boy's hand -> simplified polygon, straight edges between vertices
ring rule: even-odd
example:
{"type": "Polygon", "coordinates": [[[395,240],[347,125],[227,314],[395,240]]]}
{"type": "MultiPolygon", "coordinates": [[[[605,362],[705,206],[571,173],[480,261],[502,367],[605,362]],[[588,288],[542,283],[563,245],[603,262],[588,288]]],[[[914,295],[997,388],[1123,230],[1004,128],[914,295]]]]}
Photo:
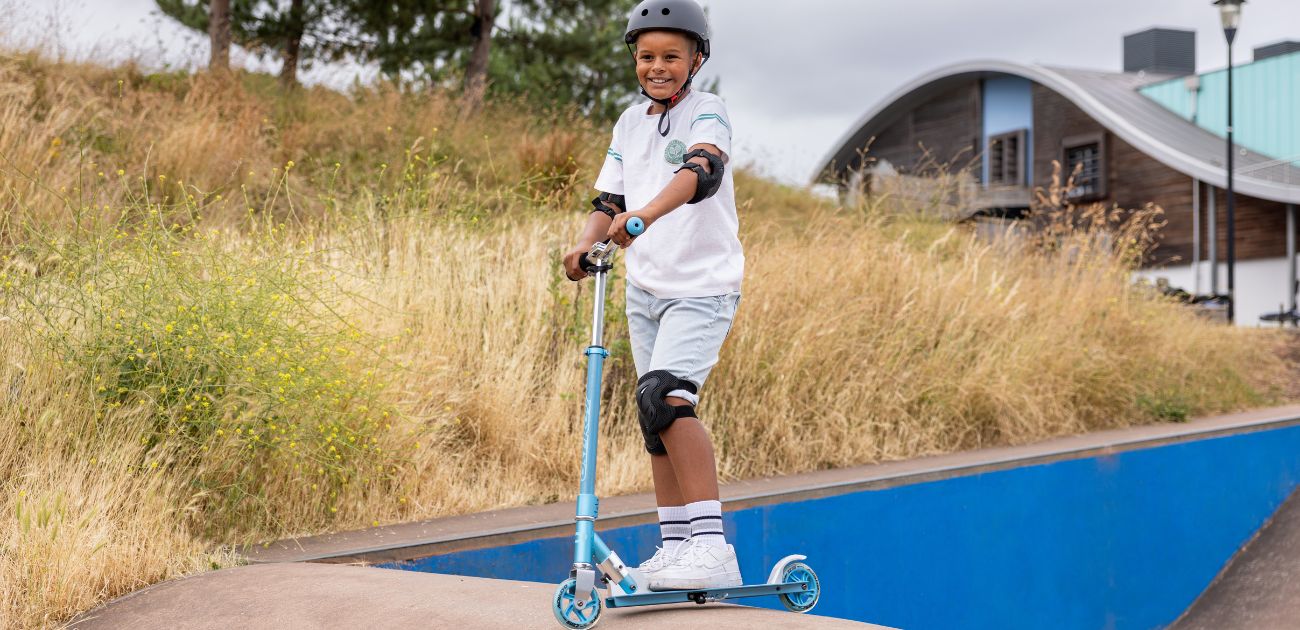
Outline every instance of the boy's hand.
{"type": "Polygon", "coordinates": [[[630,246],[635,238],[627,232],[626,225],[629,220],[634,217],[640,218],[644,223],[647,230],[654,220],[645,213],[638,211],[636,212],[625,212],[617,215],[613,220],[608,230],[607,234],[608,238],[621,247],[626,248],[630,246]]]}
{"type": "Polygon", "coordinates": [[[566,276],[570,281],[580,281],[588,275],[580,267],[580,260],[590,252],[591,248],[594,243],[590,244],[579,243],[577,246],[566,253],[563,258],[563,264],[566,276]]]}

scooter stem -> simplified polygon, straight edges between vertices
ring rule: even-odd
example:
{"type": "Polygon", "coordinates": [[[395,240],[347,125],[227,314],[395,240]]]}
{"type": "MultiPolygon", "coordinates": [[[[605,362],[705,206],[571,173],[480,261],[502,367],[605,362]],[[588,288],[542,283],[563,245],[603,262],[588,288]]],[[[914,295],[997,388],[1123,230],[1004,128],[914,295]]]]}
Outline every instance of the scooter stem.
{"type": "Polygon", "coordinates": [[[592,543],[594,531],[594,522],[598,515],[598,500],[595,494],[595,475],[597,460],[601,385],[604,359],[608,357],[608,351],[603,346],[605,303],[608,273],[612,267],[609,258],[612,253],[612,243],[611,250],[599,252],[605,255],[596,257],[599,261],[592,269],[595,281],[592,334],[590,346],[584,351],[587,358],[587,374],[580,482],[580,492],[577,499],[574,566],[591,564],[593,557],[592,543]]]}
{"type": "Polygon", "coordinates": [[[597,267],[594,275],[595,285],[592,335],[590,346],[599,347],[603,346],[604,319],[605,313],[605,297],[608,271],[613,268],[608,261],[605,265],[597,267]]]}
{"type": "MultiPolygon", "coordinates": [[[[611,555],[607,548],[595,538],[594,523],[598,515],[598,499],[595,494],[595,474],[597,462],[600,405],[603,364],[609,354],[603,343],[605,304],[608,276],[613,267],[612,259],[619,246],[610,240],[592,245],[590,252],[580,260],[580,266],[590,275],[594,276],[595,283],[591,343],[584,353],[587,357],[587,374],[580,484],[580,491],[576,502],[574,560],[574,572],[581,584],[594,574],[593,561],[597,564],[605,562],[611,555]],[[593,551],[599,552],[593,559],[593,551]]],[[[638,217],[628,221],[628,232],[634,236],[642,235],[646,226],[638,217]]],[[[577,601],[584,605],[586,592],[580,588],[577,601]]]]}

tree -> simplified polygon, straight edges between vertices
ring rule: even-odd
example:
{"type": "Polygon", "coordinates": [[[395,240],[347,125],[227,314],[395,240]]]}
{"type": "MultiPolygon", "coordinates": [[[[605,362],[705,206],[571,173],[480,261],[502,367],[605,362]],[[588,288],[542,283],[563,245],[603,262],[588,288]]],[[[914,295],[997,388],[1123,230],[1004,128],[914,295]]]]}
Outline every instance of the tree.
{"type": "Polygon", "coordinates": [[[452,76],[462,74],[461,83],[467,112],[478,111],[487,88],[492,55],[492,40],[498,17],[499,0],[390,0],[383,2],[350,0],[345,19],[357,37],[349,50],[359,61],[376,63],[384,74],[395,77],[413,71],[435,84],[444,83],[452,76]]]}
{"type": "Polygon", "coordinates": [[[350,51],[359,61],[376,63],[383,74],[393,77],[412,71],[437,83],[442,83],[453,73],[466,69],[478,41],[489,43],[495,24],[495,2],[491,0],[392,0],[381,2],[352,0],[345,11],[356,38],[350,51]],[[486,14],[491,18],[485,22],[483,18],[486,14]]]}
{"type": "Polygon", "coordinates": [[[229,55],[231,39],[230,0],[211,0],[209,34],[211,45],[209,68],[210,72],[223,73],[229,71],[229,55]]]}
{"type": "Polygon", "coordinates": [[[476,113],[481,107],[487,86],[492,34],[496,17],[494,0],[474,0],[474,11],[470,31],[472,48],[465,74],[465,113],[476,113]]]}
{"type": "Polygon", "coordinates": [[[297,86],[297,71],[302,53],[302,41],[306,26],[306,19],[305,0],[291,0],[288,12],[282,15],[280,20],[270,22],[277,26],[272,31],[273,36],[270,41],[279,41],[283,43],[282,52],[283,64],[280,78],[282,85],[288,87],[297,86]]]}
{"type": "Polygon", "coordinates": [[[383,74],[395,77],[410,72],[434,85],[452,86],[451,80],[460,76],[468,111],[475,109],[482,100],[482,92],[530,96],[548,104],[572,104],[600,117],[614,117],[636,90],[628,54],[622,43],[627,4],[624,0],[430,0],[389,0],[384,2],[352,1],[348,12],[358,40],[351,52],[361,61],[376,63],[383,74]]]}
{"type": "MultiPolygon", "coordinates": [[[[297,85],[298,68],[317,60],[338,60],[349,47],[343,14],[348,3],[343,0],[214,0],[228,3],[231,41],[256,54],[273,54],[283,59],[280,80],[287,88],[297,85]]],[[[154,0],[162,13],[195,30],[211,33],[213,22],[213,0],[154,0]]]]}
{"type": "Polygon", "coordinates": [[[575,106],[589,115],[604,119],[615,119],[637,94],[637,86],[632,58],[623,41],[629,3],[622,0],[516,0],[508,23],[502,30],[490,74],[495,93],[529,96],[543,103],[575,106]]]}
{"type": "MultiPolygon", "coordinates": [[[[336,60],[348,55],[363,63],[374,63],[387,77],[420,79],[433,86],[463,89],[466,113],[477,111],[486,94],[521,96],[545,106],[570,105],[599,118],[614,119],[637,93],[632,63],[622,41],[628,0],[223,0],[229,3],[231,40],[255,53],[279,55],[285,62],[280,76],[286,85],[296,84],[297,67],[319,60],[336,60]]],[[[194,29],[209,32],[218,0],[155,0],[163,13],[194,29]]]]}

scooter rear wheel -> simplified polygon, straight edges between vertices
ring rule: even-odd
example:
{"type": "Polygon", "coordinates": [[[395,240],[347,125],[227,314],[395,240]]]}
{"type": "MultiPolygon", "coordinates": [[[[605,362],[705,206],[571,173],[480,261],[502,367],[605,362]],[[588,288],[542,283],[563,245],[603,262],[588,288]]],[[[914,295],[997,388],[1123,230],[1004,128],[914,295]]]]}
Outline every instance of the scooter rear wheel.
{"type": "Polygon", "coordinates": [[[793,612],[802,613],[810,611],[818,602],[820,594],[820,585],[819,580],[814,571],[807,564],[800,562],[792,562],[785,567],[782,573],[782,583],[808,582],[809,590],[795,593],[780,594],[779,598],[785,608],[793,612]]]}
{"type": "Polygon", "coordinates": [[[553,601],[553,613],[558,622],[567,628],[581,630],[594,627],[599,620],[602,610],[602,602],[599,592],[593,589],[588,604],[582,608],[578,608],[576,604],[576,579],[569,578],[557,587],[553,601]]]}

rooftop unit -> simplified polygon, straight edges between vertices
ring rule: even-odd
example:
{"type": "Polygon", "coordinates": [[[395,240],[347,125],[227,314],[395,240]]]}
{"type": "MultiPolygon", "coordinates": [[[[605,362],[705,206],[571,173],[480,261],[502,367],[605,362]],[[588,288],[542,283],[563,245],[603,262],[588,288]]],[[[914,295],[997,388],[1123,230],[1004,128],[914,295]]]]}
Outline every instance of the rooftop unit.
{"type": "Polygon", "coordinates": [[[1195,73],[1196,61],[1196,40],[1195,31],[1164,28],[1153,28],[1124,36],[1124,72],[1143,72],[1181,76],[1195,73]]]}

